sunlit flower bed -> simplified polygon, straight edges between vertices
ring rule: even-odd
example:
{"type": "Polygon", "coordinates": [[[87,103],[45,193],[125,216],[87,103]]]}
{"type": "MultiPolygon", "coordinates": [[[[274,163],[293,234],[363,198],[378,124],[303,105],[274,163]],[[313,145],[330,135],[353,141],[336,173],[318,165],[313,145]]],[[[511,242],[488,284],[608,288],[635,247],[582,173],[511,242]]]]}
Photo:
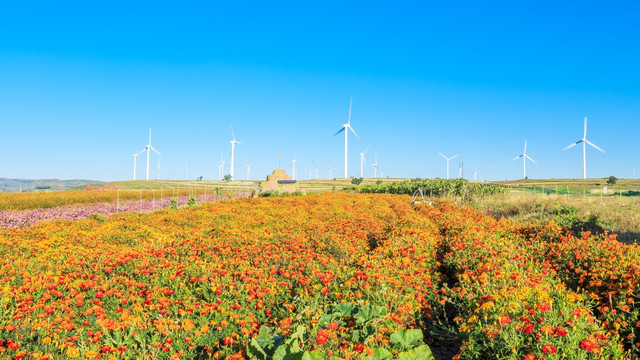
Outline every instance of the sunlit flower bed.
{"type": "MultiPolygon", "coordinates": [[[[561,263],[570,259],[550,261],[559,241],[553,243],[536,228],[496,221],[469,208],[457,208],[448,202],[414,207],[407,196],[348,194],[329,194],[289,198],[261,198],[212,203],[183,209],[125,213],[76,221],[45,222],[25,229],[5,229],[0,234],[0,358],[201,359],[431,359],[430,347],[439,345],[435,329],[452,331],[462,344],[457,356],[461,359],[617,359],[625,357],[614,319],[590,298],[595,292],[576,292],[561,263]]],[[[630,325],[617,327],[625,337],[630,325]]]]}

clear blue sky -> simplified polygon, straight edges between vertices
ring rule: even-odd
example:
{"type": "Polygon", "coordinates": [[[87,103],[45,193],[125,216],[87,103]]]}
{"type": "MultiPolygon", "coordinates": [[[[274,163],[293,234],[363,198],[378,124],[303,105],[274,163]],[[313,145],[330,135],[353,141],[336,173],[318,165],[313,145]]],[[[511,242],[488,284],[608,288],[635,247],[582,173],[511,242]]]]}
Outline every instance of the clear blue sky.
{"type": "MultiPolygon", "coordinates": [[[[189,178],[217,179],[221,151],[229,164],[232,122],[239,144],[236,148],[236,179],[246,178],[244,162],[252,164],[252,178],[261,179],[278,165],[278,153],[282,153],[282,165],[289,173],[294,152],[306,178],[314,160],[320,167],[320,177],[327,177],[330,164],[334,176],[343,176],[344,137],[333,135],[347,119],[349,96],[353,96],[352,124],[363,142],[349,138],[349,176],[359,176],[359,156],[355,150],[368,146],[366,176],[371,177],[374,154],[385,177],[445,177],[445,162],[437,152],[461,156],[451,162],[452,177],[463,161],[465,177],[472,179],[476,168],[487,181],[521,178],[522,162],[509,160],[522,152],[525,138],[529,143],[528,154],[539,163],[526,166],[529,178],[580,178],[582,174],[581,146],[565,151],[561,149],[582,137],[583,117],[589,117],[588,139],[607,151],[603,154],[591,148],[587,152],[587,177],[632,177],[634,166],[640,178],[640,64],[640,2],[551,1],[325,2],[155,2],[94,1],[62,2],[0,1],[0,177],[120,180],[132,178],[133,154],[146,146],[149,127],[153,129],[152,145],[161,152],[161,179],[184,179],[185,162],[189,167],[189,178]]],[[[155,179],[158,156],[152,155],[150,177],[155,179]]],[[[145,157],[138,160],[138,178],[144,177],[145,157]]]]}

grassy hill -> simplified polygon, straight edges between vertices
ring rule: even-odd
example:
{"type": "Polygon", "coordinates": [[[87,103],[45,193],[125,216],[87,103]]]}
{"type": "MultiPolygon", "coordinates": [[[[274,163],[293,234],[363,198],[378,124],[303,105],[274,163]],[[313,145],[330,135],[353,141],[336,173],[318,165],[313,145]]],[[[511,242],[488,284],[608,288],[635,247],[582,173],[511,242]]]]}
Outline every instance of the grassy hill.
{"type": "Polygon", "coordinates": [[[74,188],[83,187],[89,184],[97,184],[101,183],[101,181],[77,179],[68,180],[50,179],[40,179],[36,180],[32,179],[18,179],[0,178],[0,192],[16,192],[23,191],[21,192],[35,191],[37,187],[44,187],[49,186],[51,191],[68,190],[74,188]]]}

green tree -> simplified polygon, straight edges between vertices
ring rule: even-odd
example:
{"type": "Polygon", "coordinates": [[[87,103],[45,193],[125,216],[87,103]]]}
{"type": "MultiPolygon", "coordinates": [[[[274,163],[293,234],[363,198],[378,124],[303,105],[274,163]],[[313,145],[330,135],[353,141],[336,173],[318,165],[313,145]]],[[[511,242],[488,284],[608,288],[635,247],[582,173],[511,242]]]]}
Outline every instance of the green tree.
{"type": "Polygon", "coordinates": [[[617,181],[617,178],[614,176],[610,176],[607,181],[607,184],[610,185],[615,185],[617,181]]]}

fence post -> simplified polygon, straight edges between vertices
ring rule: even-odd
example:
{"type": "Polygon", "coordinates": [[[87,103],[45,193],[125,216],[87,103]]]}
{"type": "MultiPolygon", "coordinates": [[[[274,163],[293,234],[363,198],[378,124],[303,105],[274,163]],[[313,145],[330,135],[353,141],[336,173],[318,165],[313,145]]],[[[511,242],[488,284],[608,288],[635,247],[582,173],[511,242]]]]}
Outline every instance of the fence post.
{"type": "Polygon", "coordinates": [[[567,192],[567,198],[571,197],[569,195],[569,186],[568,185],[566,186],[567,192]]]}

